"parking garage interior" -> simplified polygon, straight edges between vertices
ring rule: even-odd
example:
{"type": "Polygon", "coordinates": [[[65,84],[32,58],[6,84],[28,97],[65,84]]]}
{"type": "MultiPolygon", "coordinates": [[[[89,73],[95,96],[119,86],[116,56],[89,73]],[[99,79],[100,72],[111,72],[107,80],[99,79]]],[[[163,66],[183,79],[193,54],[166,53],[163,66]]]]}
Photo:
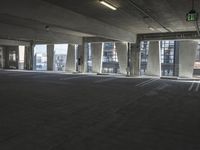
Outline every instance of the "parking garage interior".
{"type": "Polygon", "coordinates": [[[155,0],[151,1],[145,0],[22,0],[16,1],[12,0],[0,1],[0,150],[67,150],[130,150],[134,149],[141,150],[200,150],[200,144],[200,66],[200,39],[199,16],[200,0],[192,0],[163,1],[155,0]]]}

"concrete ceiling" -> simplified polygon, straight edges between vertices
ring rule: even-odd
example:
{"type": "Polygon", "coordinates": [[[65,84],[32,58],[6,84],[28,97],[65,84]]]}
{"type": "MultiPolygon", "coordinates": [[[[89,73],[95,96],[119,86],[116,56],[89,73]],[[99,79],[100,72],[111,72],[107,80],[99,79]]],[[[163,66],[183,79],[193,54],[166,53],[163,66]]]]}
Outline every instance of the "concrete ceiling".
{"type": "MultiPolygon", "coordinates": [[[[118,8],[117,11],[113,11],[104,6],[99,3],[99,0],[17,0],[2,0],[0,3],[0,38],[8,39],[31,40],[40,42],[59,43],[65,42],[82,44],[82,37],[99,37],[105,39],[111,39],[123,41],[134,42],[136,41],[136,34],[151,33],[170,32],[191,31],[195,31],[195,27],[194,23],[186,22],[185,19],[185,14],[191,10],[191,0],[178,0],[174,1],[170,0],[116,0],[107,0],[118,8]],[[154,31],[150,30],[149,27],[153,27],[154,31]]],[[[195,0],[195,7],[200,6],[200,1],[195,0]]]]}
{"type": "MultiPolygon", "coordinates": [[[[185,21],[185,14],[191,10],[191,0],[175,0],[177,1],[171,0],[106,0],[115,6],[118,7],[118,11],[113,11],[101,5],[98,0],[43,0],[62,7],[85,15],[99,20],[126,30],[131,32],[138,33],[148,33],[163,32],[167,32],[166,28],[170,31],[174,32],[187,31],[194,31],[195,29],[194,23],[190,23],[185,21]],[[145,14],[141,12],[142,11],[153,17],[153,19],[145,14]],[[154,27],[155,31],[150,30],[148,27],[154,27]]],[[[200,6],[199,0],[195,0],[195,6],[200,6]]]]}

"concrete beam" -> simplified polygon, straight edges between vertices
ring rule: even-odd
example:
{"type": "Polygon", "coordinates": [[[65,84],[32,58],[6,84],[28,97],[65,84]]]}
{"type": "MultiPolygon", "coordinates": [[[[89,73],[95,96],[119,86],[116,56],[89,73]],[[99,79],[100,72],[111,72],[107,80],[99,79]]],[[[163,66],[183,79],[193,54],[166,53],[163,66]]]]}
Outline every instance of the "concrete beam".
{"type": "MultiPolygon", "coordinates": [[[[18,17],[26,19],[31,19],[32,21],[39,22],[46,24],[51,27],[57,27],[66,29],[79,32],[97,36],[100,37],[119,40],[122,41],[135,42],[136,40],[136,35],[127,31],[123,30],[119,28],[102,22],[92,18],[88,17],[82,15],[63,8],[54,5],[43,1],[38,0],[32,1],[34,0],[22,0],[19,2],[15,0],[6,0],[8,1],[4,1],[0,2],[0,13],[3,14],[7,14],[18,17]]],[[[23,34],[23,32],[20,33],[23,34]]]]}
{"type": "Polygon", "coordinates": [[[85,40],[84,41],[88,43],[97,43],[110,42],[119,42],[119,41],[111,39],[104,38],[98,37],[87,37],[83,39],[85,40]]]}
{"type": "Polygon", "coordinates": [[[16,25],[12,25],[8,24],[0,23],[0,38],[6,39],[10,39],[30,41],[34,41],[35,44],[53,44],[66,43],[70,43],[81,44],[82,42],[82,38],[76,36],[63,34],[50,31],[50,32],[44,30],[40,30],[32,28],[27,27],[23,27],[16,25]]]}
{"type": "Polygon", "coordinates": [[[21,41],[15,40],[1,39],[0,40],[0,45],[7,46],[17,46],[21,45],[26,46],[30,46],[31,45],[30,42],[21,41]]]}
{"type": "Polygon", "coordinates": [[[159,33],[143,34],[138,34],[137,38],[141,41],[149,41],[154,40],[152,41],[156,40],[154,41],[161,40],[178,40],[193,39],[200,39],[200,37],[197,33],[196,31],[190,31],[188,32],[175,32],[159,33]]]}

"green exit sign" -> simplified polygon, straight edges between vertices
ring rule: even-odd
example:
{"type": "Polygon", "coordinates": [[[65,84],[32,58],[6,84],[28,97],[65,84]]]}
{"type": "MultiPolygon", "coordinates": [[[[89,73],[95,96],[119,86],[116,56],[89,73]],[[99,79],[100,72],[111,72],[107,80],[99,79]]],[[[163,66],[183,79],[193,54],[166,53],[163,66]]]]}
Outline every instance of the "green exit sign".
{"type": "Polygon", "coordinates": [[[198,19],[198,14],[195,10],[191,10],[190,12],[186,14],[186,21],[190,22],[191,21],[197,21],[198,19]]]}

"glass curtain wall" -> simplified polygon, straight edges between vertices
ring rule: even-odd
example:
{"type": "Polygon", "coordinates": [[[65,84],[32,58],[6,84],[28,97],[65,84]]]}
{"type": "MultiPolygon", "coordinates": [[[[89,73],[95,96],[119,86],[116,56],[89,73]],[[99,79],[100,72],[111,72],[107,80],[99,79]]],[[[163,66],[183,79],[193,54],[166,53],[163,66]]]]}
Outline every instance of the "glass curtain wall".
{"type": "Polygon", "coordinates": [[[47,45],[36,45],[34,49],[34,58],[35,62],[34,60],[36,66],[35,69],[35,70],[42,71],[46,71],[47,69],[47,45]]]}
{"type": "Polygon", "coordinates": [[[55,51],[54,58],[54,71],[65,71],[66,64],[67,58],[68,44],[55,44],[54,47],[54,53],[55,51]]]}
{"type": "Polygon", "coordinates": [[[147,67],[148,56],[149,46],[149,42],[147,41],[143,41],[140,43],[141,55],[141,71],[140,71],[142,76],[143,75],[144,75],[146,71],[147,67]]]}
{"type": "Polygon", "coordinates": [[[161,51],[161,68],[162,76],[174,76],[175,64],[175,49],[176,49],[175,45],[175,41],[160,41],[161,51]]]}
{"type": "Polygon", "coordinates": [[[114,42],[110,42],[108,43],[104,43],[103,57],[102,72],[103,73],[117,73],[121,72],[119,70],[119,64],[116,50],[115,45],[115,43],[114,42]]]}

